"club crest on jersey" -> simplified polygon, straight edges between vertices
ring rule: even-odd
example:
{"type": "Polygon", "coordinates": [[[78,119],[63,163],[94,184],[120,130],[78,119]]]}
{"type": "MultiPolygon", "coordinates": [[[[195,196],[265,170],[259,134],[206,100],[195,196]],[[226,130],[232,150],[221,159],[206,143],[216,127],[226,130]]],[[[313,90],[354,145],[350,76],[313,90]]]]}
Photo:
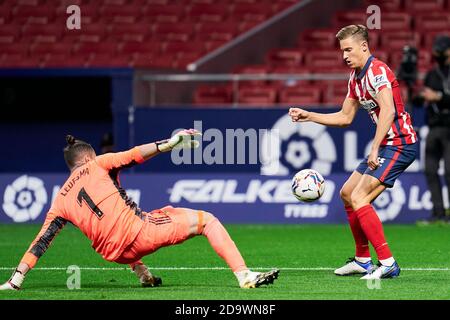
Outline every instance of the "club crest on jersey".
{"type": "Polygon", "coordinates": [[[386,159],[381,157],[378,157],[379,166],[382,167],[382,166],[386,159]]]}

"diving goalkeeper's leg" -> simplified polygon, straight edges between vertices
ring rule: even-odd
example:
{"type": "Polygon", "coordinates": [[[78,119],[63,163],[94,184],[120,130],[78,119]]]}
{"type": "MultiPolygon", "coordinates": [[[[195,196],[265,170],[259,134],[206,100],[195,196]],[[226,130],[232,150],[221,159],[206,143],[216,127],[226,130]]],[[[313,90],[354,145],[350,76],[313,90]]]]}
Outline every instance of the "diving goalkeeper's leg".
{"type": "Polygon", "coordinates": [[[146,265],[140,260],[130,264],[131,269],[136,275],[137,276],[142,287],[156,287],[161,285],[163,280],[159,277],[155,276],[151,273],[146,265]]]}
{"type": "Polygon", "coordinates": [[[216,252],[229,266],[234,273],[238,281],[241,288],[255,288],[264,285],[271,284],[278,278],[279,270],[272,270],[268,272],[254,272],[248,269],[238,249],[226,230],[217,218],[210,213],[202,211],[194,211],[190,213],[191,227],[191,234],[196,235],[202,235],[206,236],[210,244],[216,252]]]}

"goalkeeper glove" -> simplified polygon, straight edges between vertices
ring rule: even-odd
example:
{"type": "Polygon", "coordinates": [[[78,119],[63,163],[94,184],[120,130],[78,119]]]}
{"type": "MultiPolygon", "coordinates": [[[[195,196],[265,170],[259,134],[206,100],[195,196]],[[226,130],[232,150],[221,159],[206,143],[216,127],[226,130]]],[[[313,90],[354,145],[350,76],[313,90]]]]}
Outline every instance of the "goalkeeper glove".
{"type": "Polygon", "coordinates": [[[0,291],[3,290],[19,290],[24,280],[25,276],[20,271],[16,269],[11,277],[7,282],[0,286],[0,291]]]}
{"type": "Polygon", "coordinates": [[[196,148],[200,145],[198,141],[194,140],[195,136],[201,136],[201,133],[194,129],[190,129],[186,130],[182,130],[178,132],[169,139],[164,140],[155,142],[158,150],[158,151],[163,152],[171,151],[172,149],[187,148],[196,148]]]}

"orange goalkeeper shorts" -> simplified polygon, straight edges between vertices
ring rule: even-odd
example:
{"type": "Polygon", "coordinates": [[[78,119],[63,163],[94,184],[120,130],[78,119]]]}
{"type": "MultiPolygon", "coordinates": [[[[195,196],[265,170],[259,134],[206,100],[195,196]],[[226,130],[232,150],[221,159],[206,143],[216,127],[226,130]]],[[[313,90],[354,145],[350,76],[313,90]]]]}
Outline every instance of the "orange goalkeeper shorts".
{"type": "Polygon", "coordinates": [[[190,237],[190,229],[189,212],[194,210],[182,208],[174,208],[171,206],[167,206],[160,209],[154,210],[148,213],[143,212],[144,225],[131,245],[127,247],[121,255],[115,262],[123,264],[129,264],[140,260],[142,257],[152,253],[162,247],[181,243],[190,237]]]}

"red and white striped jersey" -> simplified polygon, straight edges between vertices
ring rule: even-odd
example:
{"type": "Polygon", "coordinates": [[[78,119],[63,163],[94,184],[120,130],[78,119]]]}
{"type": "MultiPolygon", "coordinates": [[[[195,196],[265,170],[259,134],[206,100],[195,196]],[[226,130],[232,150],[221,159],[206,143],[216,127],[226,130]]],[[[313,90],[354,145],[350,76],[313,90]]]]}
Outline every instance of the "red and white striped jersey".
{"type": "Polygon", "coordinates": [[[402,100],[399,84],[392,70],[383,62],[371,56],[362,70],[357,75],[355,70],[352,71],[348,84],[348,92],[347,97],[358,100],[361,106],[368,111],[369,115],[374,123],[378,125],[378,120],[380,111],[380,107],[375,98],[379,91],[385,88],[392,88],[393,99],[395,110],[395,117],[393,123],[381,145],[391,145],[396,146],[401,145],[412,144],[417,141],[417,135],[413,127],[409,113],[405,111],[404,104],[402,100]]]}

